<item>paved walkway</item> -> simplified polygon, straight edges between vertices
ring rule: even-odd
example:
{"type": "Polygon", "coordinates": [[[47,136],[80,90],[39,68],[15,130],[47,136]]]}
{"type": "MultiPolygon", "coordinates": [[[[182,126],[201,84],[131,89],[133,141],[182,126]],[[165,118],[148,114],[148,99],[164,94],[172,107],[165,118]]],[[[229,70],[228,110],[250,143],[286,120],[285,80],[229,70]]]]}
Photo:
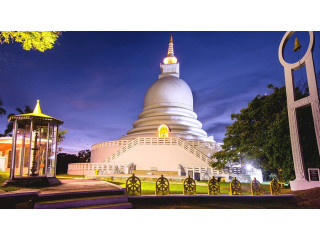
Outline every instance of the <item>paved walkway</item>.
{"type": "Polygon", "coordinates": [[[14,191],[7,192],[1,191],[0,194],[16,193],[27,192],[38,192],[41,194],[57,193],[70,192],[88,191],[101,190],[105,190],[120,189],[116,185],[108,183],[104,181],[99,180],[77,179],[58,179],[60,180],[62,184],[60,185],[48,187],[40,188],[22,188],[18,190],[14,191]]]}
{"type": "Polygon", "coordinates": [[[65,192],[71,192],[84,191],[101,190],[105,190],[118,189],[120,188],[115,185],[111,184],[104,181],[98,180],[78,179],[58,179],[60,180],[62,184],[57,186],[47,187],[39,189],[41,195],[42,194],[52,193],[65,192]]]}

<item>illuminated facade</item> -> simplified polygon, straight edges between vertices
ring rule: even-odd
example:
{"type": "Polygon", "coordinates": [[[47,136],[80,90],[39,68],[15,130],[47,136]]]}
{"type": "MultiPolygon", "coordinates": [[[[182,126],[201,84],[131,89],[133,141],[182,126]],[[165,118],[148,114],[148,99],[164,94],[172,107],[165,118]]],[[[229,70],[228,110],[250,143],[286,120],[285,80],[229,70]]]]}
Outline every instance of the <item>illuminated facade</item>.
{"type": "Polygon", "coordinates": [[[169,132],[170,130],[168,126],[166,125],[160,125],[160,127],[158,129],[158,137],[162,137],[166,138],[169,137],[169,132]]]}
{"type": "Polygon", "coordinates": [[[93,174],[93,170],[99,170],[98,173],[108,174],[124,172],[130,172],[126,164],[134,169],[137,174],[158,174],[182,176],[190,175],[197,179],[202,179],[207,178],[213,175],[225,177],[229,180],[228,173],[220,172],[210,167],[212,160],[211,156],[221,149],[220,145],[202,129],[202,123],[197,119],[197,115],[193,110],[193,97],[191,89],[185,81],[179,78],[179,63],[177,59],[174,55],[173,44],[173,40],[171,35],[169,43],[168,54],[160,65],[161,73],[156,81],[150,87],[145,94],[143,109],[127,134],[116,141],[111,141],[94,144],[91,149],[91,163],[83,164],[69,164],[68,174],[93,174]]]}

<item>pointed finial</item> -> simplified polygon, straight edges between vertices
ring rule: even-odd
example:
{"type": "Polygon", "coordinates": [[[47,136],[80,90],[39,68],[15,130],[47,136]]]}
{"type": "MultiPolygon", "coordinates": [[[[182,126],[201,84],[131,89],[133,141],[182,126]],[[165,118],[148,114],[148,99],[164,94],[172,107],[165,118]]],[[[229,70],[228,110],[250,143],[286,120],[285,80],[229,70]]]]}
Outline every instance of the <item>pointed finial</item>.
{"type": "Polygon", "coordinates": [[[177,63],[177,59],[174,55],[173,42],[173,36],[171,33],[170,37],[168,51],[167,57],[163,60],[164,64],[173,64],[177,63]]]}
{"type": "Polygon", "coordinates": [[[35,108],[34,109],[33,113],[36,114],[41,114],[42,112],[41,111],[40,104],[40,100],[37,100],[37,103],[35,108]]]}
{"type": "Polygon", "coordinates": [[[167,57],[173,57],[174,56],[173,41],[173,37],[171,33],[170,37],[168,51],[167,57]]]}

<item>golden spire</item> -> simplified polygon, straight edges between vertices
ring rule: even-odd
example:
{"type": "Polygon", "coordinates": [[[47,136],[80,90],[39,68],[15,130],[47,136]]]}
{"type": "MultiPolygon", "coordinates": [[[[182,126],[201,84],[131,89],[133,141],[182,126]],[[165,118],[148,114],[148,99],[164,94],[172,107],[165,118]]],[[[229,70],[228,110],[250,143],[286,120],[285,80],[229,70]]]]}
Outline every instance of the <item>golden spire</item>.
{"type": "Polygon", "coordinates": [[[173,42],[173,38],[172,34],[171,34],[169,42],[168,52],[167,56],[163,61],[164,64],[173,64],[177,63],[177,59],[174,55],[173,42]]]}
{"type": "Polygon", "coordinates": [[[35,108],[34,109],[33,113],[36,114],[42,114],[40,106],[40,102],[41,101],[37,100],[37,103],[35,108]]]}
{"type": "Polygon", "coordinates": [[[173,42],[173,38],[171,33],[170,38],[168,50],[168,52],[167,56],[169,57],[174,56],[173,42]]]}

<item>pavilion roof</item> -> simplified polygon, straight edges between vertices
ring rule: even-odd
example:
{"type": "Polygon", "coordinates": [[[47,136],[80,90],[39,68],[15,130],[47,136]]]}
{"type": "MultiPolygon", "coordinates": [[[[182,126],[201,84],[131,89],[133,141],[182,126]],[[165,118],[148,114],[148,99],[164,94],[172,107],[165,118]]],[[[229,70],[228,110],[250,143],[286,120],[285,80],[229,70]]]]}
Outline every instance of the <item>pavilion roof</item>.
{"type": "Polygon", "coordinates": [[[51,122],[61,124],[63,124],[63,121],[60,120],[44,114],[41,111],[40,105],[40,101],[38,100],[37,99],[37,104],[35,108],[34,109],[33,113],[22,114],[18,115],[14,115],[9,118],[9,122],[17,119],[19,120],[23,120],[34,119],[38,122],[43,122],[41,123],[47,122],[51,122]]]}

